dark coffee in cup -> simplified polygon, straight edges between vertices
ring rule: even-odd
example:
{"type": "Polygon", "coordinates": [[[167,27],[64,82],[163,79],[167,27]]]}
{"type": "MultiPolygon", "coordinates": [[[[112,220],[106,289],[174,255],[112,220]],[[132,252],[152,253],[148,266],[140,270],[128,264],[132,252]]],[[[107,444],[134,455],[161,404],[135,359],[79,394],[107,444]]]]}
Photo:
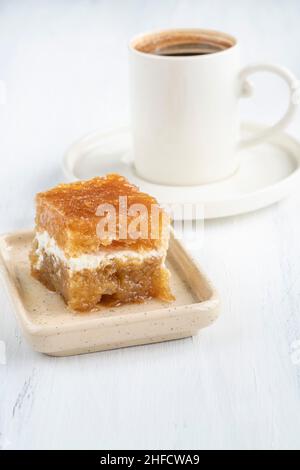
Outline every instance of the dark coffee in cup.
{"type": "Polygon", "coordinates": [[[210,54],[222,51],[233,46],[234,42],[229,37],[227,38],[217,32],[212,31],[202,32],[190,30],[177,30],[175,31],[163,32],[150,34],[138,40],[134,46],[138,51],[160,56],[171,56],[175,57],[186,56],[193,56],[210,54]]]}

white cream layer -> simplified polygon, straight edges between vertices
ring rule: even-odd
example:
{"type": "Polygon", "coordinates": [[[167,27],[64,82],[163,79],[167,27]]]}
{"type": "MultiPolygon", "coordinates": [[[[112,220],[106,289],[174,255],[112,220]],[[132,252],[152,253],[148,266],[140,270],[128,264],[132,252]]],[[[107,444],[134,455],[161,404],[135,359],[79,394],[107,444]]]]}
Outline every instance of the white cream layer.
{"type": "Polygon", "coordinates": [[[75,257],[66,257],[62,249],[57,244],[54,238],[50,237],[47,231],[42,232],[37,232],[35,237],[38,242],[38,247],[36,251],[38,257],[37,266],[36,266],[38,270],[41,265],[43,260],[43,253],[54,256],[58,260],[63,263],[72,271],[80,271],[86,269],[93,270],[99,268],[101,265],[106,264],[115,259],[121,260],[125,262],[132,259],[142,262],[147,258],[156,257],[165,257],[165,250],[155,250],[155,249],[139,251],[131,250],[102,250],[95,254],[86,254],[75,257]]]}

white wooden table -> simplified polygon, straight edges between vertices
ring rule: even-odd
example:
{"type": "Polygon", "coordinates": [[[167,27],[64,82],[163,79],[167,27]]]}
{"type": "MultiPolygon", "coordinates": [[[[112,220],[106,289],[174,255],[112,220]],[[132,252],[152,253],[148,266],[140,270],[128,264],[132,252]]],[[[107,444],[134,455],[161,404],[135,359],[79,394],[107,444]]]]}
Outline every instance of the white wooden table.
{"type": "MultiPolygon", "coordinates": [[[[300,448],[300,191],[279,204],[253,214],[205,223],[205,242],[195,254],[219,290],[223,303],[222,314],[218,322],[195,338],[155,345],[67,358],[52,358],[33,352],[25,342],[15,321],[12,307],[2,286],[0,292],[0,358],[3,362],[2,348],[6,345],[6,364],[0,365],[0,447],[10,449],[87,448],[300,448]]],[[[0,107],[0,233],[32,226],[34,213],[33,194],[64,180],[59,164],[64,151],[73,140],[92,130],[128,120],[127,40],[139,31],[174,26],[201,26],[223,29],[240,37],[244,45],[243,62],[268,59],[287,65],[300,77],[300,62],[298,49],[300,12],[297,0],[286,0],[283,6],[276,0],[180,1],[61,1],[3,1],[0,7],[0,77],[7,83],[7,104],[0,107]]],[[[261,78],[256,80],[257,92],[253,102],[243,105],[243,112],[254,119],[272,121],[284,110],[286,91],[279,81],[261,78]]],[[[299,118],[289,130],[300,138],[299,118]]]]}

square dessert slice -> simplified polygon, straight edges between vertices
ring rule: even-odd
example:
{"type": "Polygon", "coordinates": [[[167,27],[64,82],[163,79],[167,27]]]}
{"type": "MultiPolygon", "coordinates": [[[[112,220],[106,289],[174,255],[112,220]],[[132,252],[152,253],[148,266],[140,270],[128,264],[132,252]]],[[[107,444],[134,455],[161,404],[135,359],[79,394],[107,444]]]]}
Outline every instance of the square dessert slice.
{"type": "Polygon", "coordinates": [[[165,261],[169,238],[169,218],[154,198],[142,192],[123,177],[113,174],[102,178],[98,177],[91,180],[59,185],[51,190],[38,194],[36,198],[36,231],[30,256],[32,274],[47,287],[61,294],[70,308],[80,311],[88,311],[95,308],[102,300],[113,304],[142,301],[154,297],[170,302],[173,298],[169,286],[169,273],[165,265],[165,261]]]}

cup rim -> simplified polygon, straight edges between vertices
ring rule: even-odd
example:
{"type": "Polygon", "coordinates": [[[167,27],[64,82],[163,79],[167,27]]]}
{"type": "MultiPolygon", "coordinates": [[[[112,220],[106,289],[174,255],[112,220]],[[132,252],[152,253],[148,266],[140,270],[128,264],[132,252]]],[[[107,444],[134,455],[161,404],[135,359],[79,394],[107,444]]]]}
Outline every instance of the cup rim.
{"type": "Polygon", "coordinates": [[[238,44],[238,41],[236,37],[232,35],[219,30],[204,28],[170,28],[158,30],[153,30],[138,34],[132,37],[128,44],[129,51],[133,53],[149,59],[156,60],[186,61],[189,60],[207,60],[219,55],[223,55],[237,48],[238,44]],[[170,56],[158,55],[151,53],[141,51],[136,49],[135,45],[137,41],[145,37],[158,34],[169,33],[177,33],[179,32],[190,32],[207,33],[214,33],[219,35],[231,41],[232,41],[232,45],[222,50],[214,52],[209,54],[201,55],[179,56],[170,56]]]}

